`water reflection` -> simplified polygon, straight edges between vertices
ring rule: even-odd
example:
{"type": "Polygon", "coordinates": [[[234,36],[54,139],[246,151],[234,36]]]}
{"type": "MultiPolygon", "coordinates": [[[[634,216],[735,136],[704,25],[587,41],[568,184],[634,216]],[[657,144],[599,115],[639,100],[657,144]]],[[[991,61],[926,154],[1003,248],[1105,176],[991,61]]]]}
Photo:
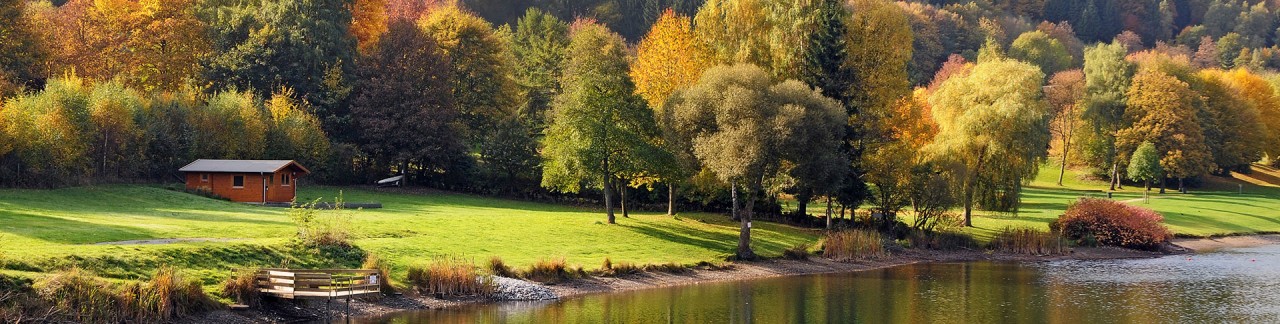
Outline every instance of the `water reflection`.
{"type": "Polygon", "coordinates": [[[1280,245],[1230,250],[1192,256],[1172,256],[1154,259],[1098,261],[1062,261],[1022,264],[989,262],[920,264],[849,274],[809,276],[708,284],[579,297],[553,302],[506,303],[403,313],[381,318],[360,320],[365,323],[806,323],[888,322],[903,323],[1118,323],[1280,322],[1280,245]]]}

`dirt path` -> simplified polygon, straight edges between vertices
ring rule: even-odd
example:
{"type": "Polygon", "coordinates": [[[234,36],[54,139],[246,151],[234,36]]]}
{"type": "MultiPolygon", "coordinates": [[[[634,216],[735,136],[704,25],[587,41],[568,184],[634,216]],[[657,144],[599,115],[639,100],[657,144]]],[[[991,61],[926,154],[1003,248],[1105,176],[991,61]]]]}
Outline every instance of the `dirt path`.
{"type": "Polygon", "coordinates": [[[1267,235],[1234,236],[1213,238],[1201,238],[1173,239],[1171,243],[1197,252],[1206,252],[1226,248],[1252,247],[1273,244],[1280,244],[1280,235],[1272,234],[1267,235]]]}

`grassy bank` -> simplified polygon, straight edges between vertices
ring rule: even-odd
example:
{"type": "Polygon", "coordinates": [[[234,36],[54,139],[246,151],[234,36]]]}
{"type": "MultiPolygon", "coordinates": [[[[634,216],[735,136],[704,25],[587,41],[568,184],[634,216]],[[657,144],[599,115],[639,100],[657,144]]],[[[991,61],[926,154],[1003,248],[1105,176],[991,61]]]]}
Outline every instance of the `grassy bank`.
{"type": "MultiPolygon", "coordinates": [[[[315,249],[288,244],[296,230],[283,209],[257,207],[205,198],[158,186],[136,185],[113,185],[46,190],[0,189],[0,272],[36,277],[58,269],[78,267],[112,279],[145,279],[166,264],[191,273],[211,287],[238,268],[268,266],[317,267],[358,267],[365,254],[375,254],[390,264],[394,279],[402,279],[406,268],[442,255],[467,257],[479,264],[496,255],[518,270],[538,261],[563,258],[569,264],[594,269],[606,258],[638,264],[687,264],[724,259],[736,244],[737,225],[722,215],[687,213],[675,219],[655,212],[638,212],[614,225],[605,225],[603,213],[597,209],[516,201],[447,193],[414,194],[331,187],[302,187],[299,199],[331,198],[342,192],[348,202],[380,201],[386,208],[350,211],[354,249],[315,249]],[[186,238],[190,240],[158,244],[99,244],[110,242],[186,238]]],[[[1199,236],[1280,231],[1280,171],[1260,167],[1252,174],[1231,179],[1210,177],[1203,188],[1188,194],[1169,193],[1142,200],[1141,188],[1129,187],[1114,193],[1114,198],[1160,211],[1175,234],[1199,236]]],[[[1043,229],[1079,196],[1105,197],[1106,183],[1081,179],[1074,171],[1068,174],[1065,186],[1056,186],[1056,169],[1049,167],[1024,191],[1024,209],[1016,215],[980,212],[969,232],[984,242],[1009,225],[1043,229]]],[[[754,245],[763,256],[780,256],[786,248],[817,241],[819,231],[758,222],[753,233],[754,245]]]]}
{"type": "MultiPolygon", "coordinates": [[[[1159,194],[1156,188],[1144,199],[1144,188],[1139,186],[1127,186],[1112,193],[1113,199],[1152,209],[1163,214],[1166,224],[1174,233],[1184,236],[1211,236],[1279,232],[1280,228],[1280,170],[1256,165],[1251,174],[1234,174],[1232,178],[1206,176],[1201,188],[1194,188],[1187,194],[1176,193],[1176,183],[1170,182],[1167,194],[1159,194]]],[[[965,230],[984,242],[1007,226],[1024,226],[1047,229],[1047,224],[1061,215],[1069,203],[1080,197],[1106,197],[1109,187],[1106,181],[1088,179],[1075,170],[1068,170],[1061,187],[1057,185],[1058,168],[1047,165],[1023,192],[1023,209],[1015,215],[1011,214],[977,211],[973,228],[965,230]]]]}
{"type": "MultiPolygon", "coordinates": [[[[448,193],[406,194],[326,187],[303,187],[298,198],[307,200],[324,197],[330,200],[341,191],[348,202],[379,201],[386,208],[351,211],[355,250],[303,248],[287,244],[296,230],[283,209],[258,207],[209,199],[157,186],[115,185],[47,190],[0,189],[0,261],[6,271],[32,275],[74,265],[116,279],[144,278],[165,263],[197,274],[212,286],[237,267],[286,265],[304,267],[358,266],[363,253],[374,253],[389,263],[400,277],[407,266],[441,255],[465,256],[480,262],[497,255],[514,267],[525,267],[541,259],[564,258],[568,263],[593,268],[605,258],[642,264],[675,262],[687,265],[706,260],[719,260],[729,255],[736,243],[738,225],[719,215],[687,213],[677,219],[657,213],[633,212],[631,218],[619,218],[617,225],[605,225],[602,212],[587,208],[523,202],[448,193]],[[178,238],[202,241],[159,244],[102,245],[98,243],[178,238]]],[[[760,222],[753,233],[755,247],[765,256],[774,256],[799,243],[816,241],[817,231],[760,222]]]]}

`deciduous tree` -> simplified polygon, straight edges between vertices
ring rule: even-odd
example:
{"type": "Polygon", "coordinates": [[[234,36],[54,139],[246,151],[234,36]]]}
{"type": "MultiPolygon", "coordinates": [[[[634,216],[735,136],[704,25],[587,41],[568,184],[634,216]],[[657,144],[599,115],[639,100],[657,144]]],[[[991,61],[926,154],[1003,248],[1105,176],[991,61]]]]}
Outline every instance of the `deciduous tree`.
{"type": "Polygon", "coordinates": [[[978,63],[968,75],[947,80],[929,98],[932,113],[940,128],[935,142],[928,146],[936,160],[949,162],[958,166],[966,226],[972,226],[972,210],[977,200],[987,201],[1016,198],[1022,182],[1034,176],[1045,156],[1049,138],[1048,124],[1050,109],[1044,101],[1040,86],[1044,76],[1035,66],[1007,59],[996,59],[978,63]]]}
{"type": "Polygon", "coordinates": [[[466,159],[466,149],[460,136],[461,123],[451,87],[453,76],[449,58],[438,48],[433,40],[425,35],[410,22],[400,20],[391,23],[387,34],[382,37],[373,52],[361,57],[357,70],[358,80],[353,96],[352,107],[356,125],[360,128],[359,141],[362,150],[372,158],[376,168],[387,171],[393,166],[399,171],[411,175],[433,177],[438,170],[457,171],[458,160],[466,159]],[[411,168],[420,171],[409,174],[411,168]]]}
{"type": "Polygon", "coordinates": [[[1047,101],[1054,112],[1049,129],[1052,137],[1058,141],[1061,149],[1059,156],[1060,160],[1060,170],[1057,183],[1061,187],[1069,161],[1074,132],[1081,125],[1082,112],[1081,105],[1086,93],[1086,86],[1083,71],[1078,69],[1059,72],[1053,75],[1044,90],[1047,101]]]}
{"type": "Polygon", "coordinates": [[[574,24],[561,83],[564,92],[557,96],[542,149],[544,159],[542,186],[565,192],[578,192],[584,185],[603,189],[608,223],[615,223],[613,192],[621,178],[642,173],[647,163],[646,158],[659,155],[651,139],[658,134],[652,112],[644,106],[643,100],[635,94],[635,86],[629,78],[625,44],[622,38],[601,25],[586,21],[579,21],[574,24]]]}
{"type": "Polygon", "coordinates": [[[817,152],[834,152],[839,127],[843,124],[843,114],[838,103],[821,95],[798,81],[786,81],[776,85],[763,69],[749,65],[719,66],[707,70],[697,84],[680,92],[669,102],[677,130],[688,139],[698,160],[721,181],[744,188],[746,195],[744,213],[739,217],[741,224],[737,253],[739,259],[754,259],[755,255],[751,248],[751,224],[754,202],[759,192],[776,192],[776,188],[767,188],[765,183],[771,183],[783,175],[792,174],[789,165],[813,162],[811,154],[817,152]]]}

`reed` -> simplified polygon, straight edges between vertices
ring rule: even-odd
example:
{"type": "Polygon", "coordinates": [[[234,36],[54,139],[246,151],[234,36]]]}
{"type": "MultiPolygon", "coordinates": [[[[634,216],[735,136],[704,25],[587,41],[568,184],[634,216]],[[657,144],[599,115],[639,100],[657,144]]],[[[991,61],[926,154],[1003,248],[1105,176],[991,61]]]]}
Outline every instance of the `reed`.
{"type": "Polygon", "coordinates": [[[859,229],[828,232],[823,239],[823,256],[835,260],[870,259],[884,257],[888,255],[884,245],[884,240],[881,234],[875,231],[859,229]]]}
{"type": "Polygon", "coordinates": [[[421,293],[441,297],[466,297],[471,296],[486,297],[491,296],[496,288],[491,276],[480,274],[477,267],[471,260],[457,256],[443,256],[435,258],[426,265],[409,266],[407,277],[410,283],[421,293]]]}
{"type": "Polygon", "coordinates": [[[492,275],[504,277],[513,278],[517,277],[517,274],[512,270],[510,266],[506,265],[504,261],[498,256],[494,256],[489,259],[488,269],[492,275]]]}
{"type": "Polygon", "coordinates": [[[221,295],[240,304],[252,307],[257,307],[261,305],[261,295],[258,291],[256,283],[257,270],[246,268],[237,271],[223,282],[221,295]]]}
{"type": "Polygon", "coordinates": [[[997,251],[1009,253],[1033,255],[1055,255],[1064,254],[1066,250],[1063,238],[1058,233],[1043,231],[1027,227],[1005,227],[1001,232],[996,235],[990,244],[990,248],[997,251]]]}
{"type": "Polygon", "coordinates": [[[807,243],[800,243],[789,248],[783,251],[782,257],[785,259],[794,260],[807,260],[811,254],[810,251],[811,245],[807,243]]]}
{"type": "Polygon", "coordinates": [[[542,259],[531,265],[527,270],[522,273],[522,277],[526,279],[546,284],[556,284],[573,279],[579,274],[569,270],[564,258],[555,258],[553,259],[542,259]]]}

